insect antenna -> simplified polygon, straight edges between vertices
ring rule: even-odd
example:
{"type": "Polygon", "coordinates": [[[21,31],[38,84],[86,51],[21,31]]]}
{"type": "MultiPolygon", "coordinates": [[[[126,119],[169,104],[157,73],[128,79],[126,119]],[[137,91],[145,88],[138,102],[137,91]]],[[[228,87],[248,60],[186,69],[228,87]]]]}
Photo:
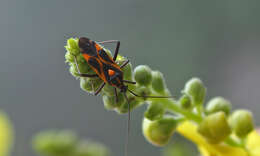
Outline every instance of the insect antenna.
{"type": "Polygon", "coordinates": [[[125,143],[125,156],[127,156],[128,150],[129,137],[130,131],[130,116],[131,118],[130,113],[130,103],[128,98],[126,94],[126,92],[123,93],[128,105],[128,112],[127,127],[127,133],[125,143]]]}
{"type": "Polygon", "coordinates": [[[150,98],[175,98],[172,96],[151,96],[143,95],[139,95],[135,93],[129,89],[127,89],[131,94],[137,97],[150,98]]]}

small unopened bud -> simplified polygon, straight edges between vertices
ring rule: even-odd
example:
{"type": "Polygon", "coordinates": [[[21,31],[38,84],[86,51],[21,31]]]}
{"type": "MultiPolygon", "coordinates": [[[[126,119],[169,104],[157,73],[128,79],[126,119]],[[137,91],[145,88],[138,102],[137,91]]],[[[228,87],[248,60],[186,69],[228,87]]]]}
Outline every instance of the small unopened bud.
{"type": "Polygon", "coordinates": [[[128,80],[132,81],[133,80],[132,75],[132,65],[133,64],[129,63],[123,68],[122,69],[122,70],[124,74],[124,80],[128,80]]]}
{"type": "Polygon", "coordinates": [[[78,77],[79,75],[77,71],[76,66],[75,66],[72,64],[70,64],[70,66],[69,70],[71,74],[75,77],[78,77]]]}
{"type": "Polygon", "coordinates": [[[206,93],[206,89],[203,84],[201,80],[197,78],[193,78],[187,82],[184,89],[184,93],[185,93],[191,97],[192,99],[193,104],[198,105],[199,105],[203,104],[205,97],[206,93]]]}
{"type": "Polygon", "coordinates": [[[164,78],[162,73],[158,71],[153,71],[152,74],[152,87],[155,91],[159,93],[164,93],[165,91],[165,87],[166,89],[165,85],[164,78]]]}
{"type": "Polygon", "coordinates": [[[134,77],[137,83],[140,85],[148,86],[151,83],[152,79],[152,72],[150,68],[148,66],[144,65],[140,65],[136,67],[134,71],[134,77]]]}
{"type": "Polygon", "coordinates": [[[221,97],[216,97],[212,99],[207,103],[206,109],[206,113],[209,114],[211,114],[217,112],[222,111],[227,115],[229,115],[231,108],[231,103],[227,100],[221,97]]]}
{"type": "Polygon", "coordinates": [[[74,56],[69,53],[71,52],[66,52],[65,57],[65,61],[68,62],[73,63],[74,61],[74,56]]]}
{"type": "MultiPolygon", "coordinates": [[[[113,96],[115,95],[115,90],[114,92],[115,89],[116,88],[110,85],[106,84],[104,88],[102,90],[106,95],[113,96]]],[[[117,88],[117,93],[119,91],[117,88]]]]}
{"type": "Polygon", "coordinates": [[[144,118],[142,126],[143,132],[144,135],[147,140],[154,145],[159,146],[163,146],[167,144],[173,134],[175,130],[177,125],[177,121],[174,118],[170,117],[165,117],[163,118],[158,120],[152,121],[148,119],[144,118]]]}
{"type": "Polygon", "coordinates": [[[118,101],[116,101],[116,97],[115,95],[113,96],[103,95],[103,98],[104,106],[109,110],[119,107],[125,102],[125,100],[124,96],[120,93],[118,93],[118,101]]]}
{"type": "MultiPolygon", "coordinates": [[[[70,63],[70,73],[75,77],[79,77],[80,76],[78,70],[76,66],[76,64],[72,63],[70,63]]],[[[90,73],[88,72],[93,71],[89,68],[91,67],[86,64],[78,64],[79,71],[82,73],[90,73]]]]}
{"type": "MultiPolygon", "coordinates": [[[[141,96],[146,96],[151,94],[151,91],[149,87],[141,86],[137,86],[135,90],[136,94],[140,95],[141,96]]],[[[144,99],[146,98],[138,97],[140,99],[144,99]]]]}
{"type": "MultiPolygon", "coordinates": [[[[121,68],[124,74],[123,75],[123,79],[126,80],[132,81],[133,80],[132,73],[132,65],[130,61],[129,63],[122,68],[121,68]]],[[[127,60],[126,58],[120,55],[119,56],[118,54],[117,59],[116,61],[119,66],[123,65],[127,60]]]]}
{"type": "Polygon", "coordinates": [[[67,45],[65,46],[66,50],[70,52],[71,54],[75,56],[79,54],[80,53],[79,50],[78,43],[78,39],[71,38],[67,40],[67,45]]]}
{"type": "Polygon", "coordinates": [[[185,94],[179,99],[180,106],[184,109],[190,110],[192,108],[192,104],[190,96],[189,96],[185,94]]]}
{"type": "Polygon", "coordinates": [[[141,104],[143,101],[142,99],[131,96],[128,96],[129,104],[126,99],[124,102],[125,103],[123,103],[118,107],[117,107],[116,111],[121,114],[126,113],[128,113],[128,106],[130,107],[130,111],[141,104]]]}
{"type": "Polygon", "coordinates": [[[230,124],[232,129],[238,137],[246,137],[248,133],[252,131],[254,128],[253,117],[251,112],[247,110],[235,110],[237,111],[233,112],[229,119],[229,124],[230,124]]]}
{"type": "Polygon", "coordinates": [[[205,118],[204,119],[200,124],[198,128],[198,132],[203,136],[205,137],[208,142],[213,143],[218,143],[222,141],[231,134],[231,130],[228,124],[226,116],[224,112],[216,112],[218,113],[211,114],[205,118]]]}
{"type": "Polygon", "coordinates": [[[155,101],[156,102],[152,102],[148,107],[148,108],[144,114],[145,117],[150,120],[157,120],[162,118],[164,114],[165,110],[163,106],[164,105],[160,103],[155,101]]]}
{"type": "Polygon", "coordinates": [[[99,88],[103,81],[100,79],[94,79],[96,80],[89,78],[85,78],[81,77],[80,80],[80,85],[81,89],[87,92],[89,92],[93,93],[99,88]]]}

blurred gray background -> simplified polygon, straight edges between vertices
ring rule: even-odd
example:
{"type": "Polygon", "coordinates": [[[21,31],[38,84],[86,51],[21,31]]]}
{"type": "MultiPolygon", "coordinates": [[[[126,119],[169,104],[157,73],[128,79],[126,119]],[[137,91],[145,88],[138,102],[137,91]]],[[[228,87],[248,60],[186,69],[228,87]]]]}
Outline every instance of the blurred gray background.
{"type": "MultiPolygon", "coordinates": [[[[254,0],[220,0],[216,1],[206,0],[171,0],[167,1],[145,0],[15,0],[0,0],[0,42],[1,52],[0,61],[1,83],[0,97],[1,101],[0,108],[8,114],[14,124],[16,133],[15,144],[12,155],[29,156],[35,155],[31,147],[31,136],[42,130],[51,128],[70,129],[75,130],[82,138],[90,138],[105,143],[112,151],[113,155],[123,155],[126,123],[126,116],[120,115],[112,111],[105,110],[101,98],[88,95],[79,88],[79,81],[75,80],[70,74],[64,58],[65,51],[64,46],[68,38],[73,37],[86,36],[94,40],[103,40],[116,39],[121,41],[120,52],[131,60],[133,65],[145,64],[164,73],[168,86],[173,94],[178,96],[186,81],[194,76],[200,77],[208,88],[207,99],[216,96],[223,96],[231,100],[234,108],[245,108],[253,111],[257,124],[260,125],[260,105],[259,101],[260,89],[260,1],[254,0]]],[[[161,154],[161,149],[150,144],[142,137],[141,123],[145,106],[135,109],[132,115],[132,126],[129,155],[135,156],[144,155],[157,156],[161,154]]],[[[113,45],[108,47],[114,49],[113,45]]]]}

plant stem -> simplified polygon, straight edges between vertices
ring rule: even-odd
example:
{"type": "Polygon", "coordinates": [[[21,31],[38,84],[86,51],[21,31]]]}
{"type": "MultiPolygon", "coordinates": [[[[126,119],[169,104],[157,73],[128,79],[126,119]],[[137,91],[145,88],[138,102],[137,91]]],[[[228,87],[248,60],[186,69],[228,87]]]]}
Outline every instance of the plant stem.
{"type": "Polygon", "coordinates": [[[236,140],[230,136],[225,140],[225,143],[231,146],[243,148],[244,146],[242,143],[236,140]]]}
{"type": "Polygon", "coordinates": [[[188,119],[197,122],[195,123],[200,123],[202,120],[203,119],[199,116],[189,111],[187,111],[181,108],[174,100],[170,99],[153,99],[153,101],[160,101],[163,105],[164,103],[165,108],[174,113],[179,113],[184,116],[188,119]]]}

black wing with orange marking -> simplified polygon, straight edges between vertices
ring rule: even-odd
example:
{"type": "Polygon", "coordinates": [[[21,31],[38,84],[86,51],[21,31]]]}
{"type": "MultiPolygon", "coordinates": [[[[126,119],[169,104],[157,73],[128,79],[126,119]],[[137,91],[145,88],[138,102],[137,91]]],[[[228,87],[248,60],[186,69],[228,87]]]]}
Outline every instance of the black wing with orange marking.
{"type": "Polygon", "coordinates": [[[87,38],[83,37],[79,39],[79,45],[80,51],[85,59],[91,67],[96,73],[104,82],[108,83],[113,86],[115,86],[115,84],[111,81],[114,81],[113,77],[115,77],[115,76],[120,78],[123,77],[123,73],[120,68],[120,66],[116,64],[116,63],[105,51],[100,45],[93,41],[87,38]]]}

